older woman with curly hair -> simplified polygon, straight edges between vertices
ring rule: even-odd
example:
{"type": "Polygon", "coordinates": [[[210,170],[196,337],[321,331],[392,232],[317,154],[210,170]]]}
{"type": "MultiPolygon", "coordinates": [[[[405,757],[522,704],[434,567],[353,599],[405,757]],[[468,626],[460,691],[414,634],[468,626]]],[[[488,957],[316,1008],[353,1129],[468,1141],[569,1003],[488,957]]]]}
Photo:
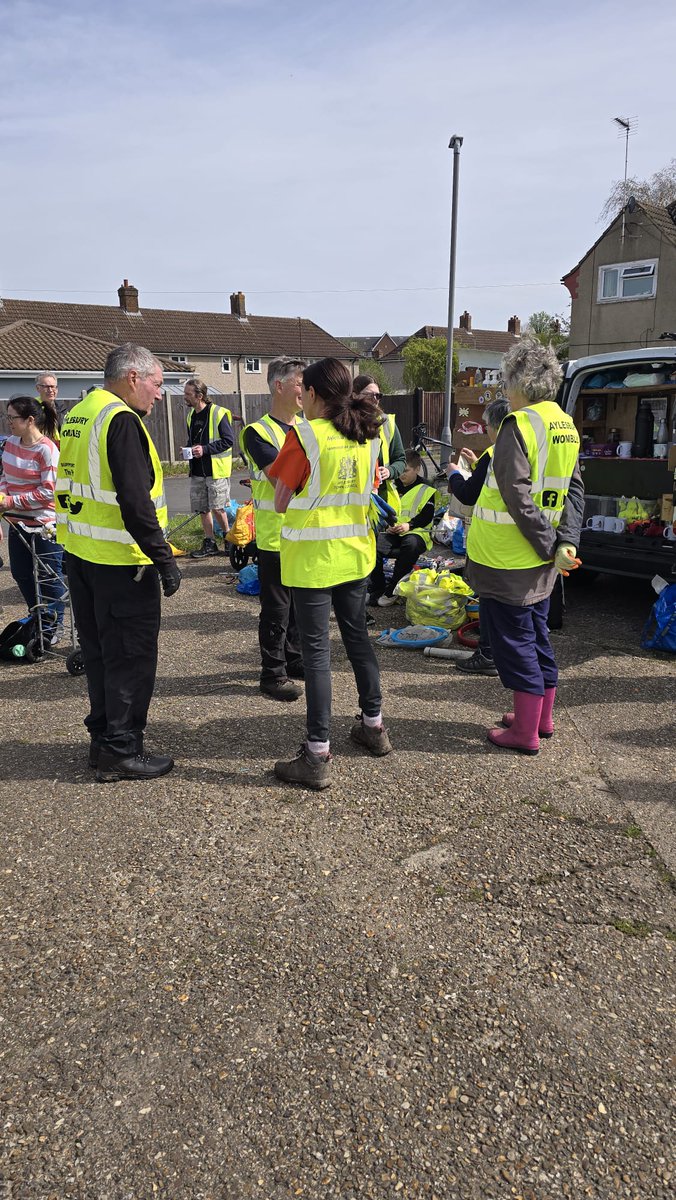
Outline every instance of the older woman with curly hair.
{"type": "Polygon", "coordinates": [[[551,347],[525,337],[503,359],[503,377],[511,411],[501,424],[491,465],[474,510],[467,543],[467,579],[480,596],[481,621],[489,636],[495,662],[502,684],[514,692],[513,711],[502,716],[502,727],[489,731],[488,739],[498,747],[533,755],[539,751],[540,737],[550,737],[554,730],[552,717],[558,674],[547,623],[550,597],[557,575],[579,565],[576,556],[583,516],[583,486],[578,464],[579,436],[573,421],[555,401],[563,371],[551,347]]]}

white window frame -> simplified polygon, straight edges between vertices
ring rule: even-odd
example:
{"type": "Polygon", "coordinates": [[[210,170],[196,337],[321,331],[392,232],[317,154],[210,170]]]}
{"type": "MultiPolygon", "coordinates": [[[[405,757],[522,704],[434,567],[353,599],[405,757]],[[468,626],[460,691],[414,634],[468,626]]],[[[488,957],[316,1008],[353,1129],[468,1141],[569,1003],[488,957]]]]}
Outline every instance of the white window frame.
{"type": "Polygon", "coordinates": [[[171,355],[170,360],[178,365],[188,365],[188,359],[187,355],[179,354],[181,355],[171,355]]]}
{"type": "Polygon", "coordinates": [[[260,356],[247,356],[245,359],[245,373],[261,373],[260,356]]]}
{"type": "Polygon", "coordinates": [[[231,356],[221,356],[221,371],[224,373],[230,373],[232,369],[231,364],[231,356]]]}
{"type": "Polygon", "coordinates": [[[644,259],[631,262],[609,264],[605,264],[599,267],[597,294],[597,302],[602,304],[639,301],[654,298],[657,290],[658,259],[644,259]],[[652,278],[652,290],[641,295],[623,295],[603,296],[605,274],[611,271],[618,272],[617,282],[618,292],[621,292],[624,279],[645,277],[652,278]]]}

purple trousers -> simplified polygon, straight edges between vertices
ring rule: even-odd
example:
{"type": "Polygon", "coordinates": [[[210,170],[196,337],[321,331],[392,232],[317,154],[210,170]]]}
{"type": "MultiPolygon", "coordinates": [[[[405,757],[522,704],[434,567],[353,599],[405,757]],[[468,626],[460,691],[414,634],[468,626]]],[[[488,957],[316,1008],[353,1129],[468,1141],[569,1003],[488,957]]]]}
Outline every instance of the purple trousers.
{"type": "Polygon", "coordinates": [[[501,681],[506,689],[542,696],[545,690],[557,686],[558,672],[550,639],[547,621],[550,601],[549,597],[535,604],[526,606],[509,605],[494,599],[480,598],[481,624],[488,634],[495,664],[501,681]]]}

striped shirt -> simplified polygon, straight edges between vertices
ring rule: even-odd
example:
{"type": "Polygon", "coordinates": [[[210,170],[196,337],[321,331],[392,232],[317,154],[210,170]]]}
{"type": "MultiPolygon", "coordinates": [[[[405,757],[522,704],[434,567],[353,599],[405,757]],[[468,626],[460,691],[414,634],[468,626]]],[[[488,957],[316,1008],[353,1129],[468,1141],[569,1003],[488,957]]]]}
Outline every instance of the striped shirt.
{"type": "Polygon", "coordinates": [[[31,526],[53,526],[55,522],[54,491],[59,452],[54,443],[46,436],[26,447],[18,436],[10,436],[5,443],[2,455],[2,474],[0,478],[0,492],[11,498],[11,504],[7,505],[8,514],[20,514],[24,524],[31,526]]]}

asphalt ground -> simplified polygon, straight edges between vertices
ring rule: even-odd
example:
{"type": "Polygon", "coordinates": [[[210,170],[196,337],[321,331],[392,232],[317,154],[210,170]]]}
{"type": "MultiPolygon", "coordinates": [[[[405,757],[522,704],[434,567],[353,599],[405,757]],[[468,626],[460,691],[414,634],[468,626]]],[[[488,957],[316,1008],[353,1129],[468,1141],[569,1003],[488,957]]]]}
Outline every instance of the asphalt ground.
{"type": "MultiPolygon", "coordinates": [[[[270,773],[274,758],[293,753],[303,737],[303,707],[267,701],[258,691],[257,600],[236,595],[221,558],[185,564],[185,584],[164,606],[158,681],[147,741],[177,758],[174,773],[153,783],[97,785],[87,767],[85,683],[65,673],[63,655],[37,665],[0,664],[3,942],[0,1040],[1,1200],[289,1197],[435,1197],[442,1200],[668,1197],[673,1189],[674,977],[674,658],[641,652],[638,639],[653,596],[648,588],[614,580],[570,591],[565,632],[555,636],[561,672],[556,734],[533,759],[491,749],[483,731],[506,707],[498,680],[465,678],[448,665],[411,651],[381,648],[386,720],[396,752],[384,760],[371,759],[347,740],[356,701],[351,674],[334,627],[334,786],[322,795],[286,788],[270,773]]],[[[7,567],[0,574],[3,622],[20,613],[7,567]]],[[[405,624],[403,609],[375,610],[378,627],[405,624]]]]}

